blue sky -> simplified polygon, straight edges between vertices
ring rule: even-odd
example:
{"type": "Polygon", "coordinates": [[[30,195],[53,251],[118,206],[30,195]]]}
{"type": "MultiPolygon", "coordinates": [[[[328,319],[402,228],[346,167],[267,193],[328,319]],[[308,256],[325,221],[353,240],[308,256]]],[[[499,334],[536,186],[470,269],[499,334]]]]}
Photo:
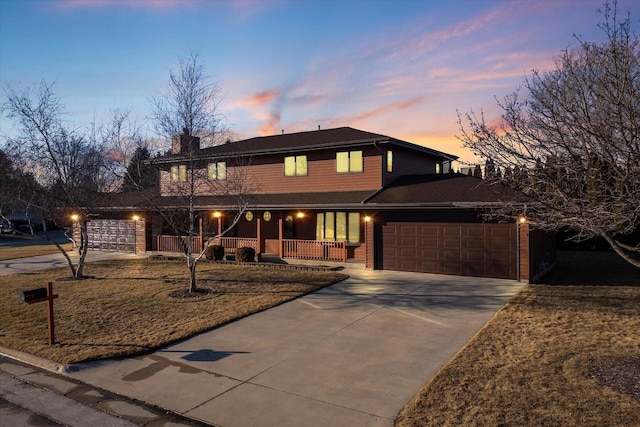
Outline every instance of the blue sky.
{"type": "MultiPolygon", "coordinates": [[[[346,126],[383,134],[421,144],[472,160],[455,137],[459,132],[456,111],[483,110],[490,121],[498,117],[494,96],[501,98],[514,90],[533,69],[547,69],[561,49],[575,44],[574,33],[589,41],[601,41],[604,33],[596,27],[603,17],[594,11],[602,6],[602,0],[447,0],[321,0],[276,1],[232,0],[0,0],[0,85],[30,86],[43,80],[56,81],[55,90],[65,104],[70,119],[80,123],[105,120],[113,108],[130,108],[140,124],[149,116],[151,98],[165,89],[170,68],[192,52],[198,52],[210,75],[219,83],[224,97],[220,107],[237,138],[346,126]]],[[[618,10],[631,13],[637,31],[640,17],[640,0],[618,0],[618,10]]],[[[0,119],[0,133],[12,133],[12,127],[6,118],[0,119]]]]}

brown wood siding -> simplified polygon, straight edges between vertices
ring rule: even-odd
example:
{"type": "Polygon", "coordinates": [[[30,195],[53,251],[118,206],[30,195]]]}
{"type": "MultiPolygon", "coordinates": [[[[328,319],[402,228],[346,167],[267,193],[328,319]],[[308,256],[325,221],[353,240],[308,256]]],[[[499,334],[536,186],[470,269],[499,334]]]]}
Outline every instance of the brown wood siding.
{"type": "MultiPolygon", "coordinates": [[[[255,187],[254,194],[268,194],[310,192],[376,190],[382,187],[382,154],[373,148],[363,148],[363,173],[336,173],[336,151],[300,153],[294,153],[298,155],[307,155],[307,176],[284,177],[284,155],[274,156],[265,156],[252,160],[251,164],[243,166],[234,166],[230,160],[227,164],[227,173],[229,177],[235,176],[237,168],[244,168],[248,177],[255,187]]],[[[196,195],[220,194],[216,187],[219,183],[212,183],[206,180],[206,164],[199,174],[200,178],[195,186],[196,195]]],[[[170,181],[170,173],[166,171],[160,171],[160,186],[162,195],[169,195],[179,187],[170,181]]],[[[223,181],[221,187],[225,187],[223,181]]]]}
{"type": "Polygon", "coordinates": [[[382,226],[382,269],[420,272],[516,279],[516,227],[512,224],[419,223],[388,222],[382,226]]]}
{"type": "Polygon", "coordinates": [[[523,280],[528,282],[531,276],[530,265],[530,243],[529,226],[528,222],[523,224],[518,224],[519,230],[519,275],[518,280],[523,280]]]}
{"type": "Polygon", "coordinates": [[[385,162],[383,166],[384,174],[384,183],[385,185],[391,182],[398,177],[402,175],[430,174],[434,174],[436,170],[436,166],[437,159],[429,155],[399,149],[392,149],[393,155],[393,172],[387,172],[386,157],[386,152],[384,158],[385,162]]]}

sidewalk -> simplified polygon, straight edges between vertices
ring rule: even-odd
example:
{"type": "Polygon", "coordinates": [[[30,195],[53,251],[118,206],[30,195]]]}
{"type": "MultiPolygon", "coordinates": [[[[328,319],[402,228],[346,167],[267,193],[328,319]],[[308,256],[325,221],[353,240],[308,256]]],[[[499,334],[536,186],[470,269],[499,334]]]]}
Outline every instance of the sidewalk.
{"type": "MultiPolygon", "coordinates": [[[[152,407],[122,396],[84,384],[79,381],[61,376],[44,369],[0,356],[0,401],[5,400],[13,404],[13,409],[4,415],[0,412],[0,425],[21,425],[20,420],[24,421],[23,425],[59,425],[83,427],[89,426],[102,427],[128,427],[137,425],[188,426],[200,426],[204,424],[177,416],[159,408],[152,407]],[[32,418],[40,419],[40,424],[32,424],[32,418]]],[[[53,365],[42,359],[38,360],[30,355],[23,355],[13,352],[15,356],[20,356],[33,363],[44,365],[53,365]]]]}

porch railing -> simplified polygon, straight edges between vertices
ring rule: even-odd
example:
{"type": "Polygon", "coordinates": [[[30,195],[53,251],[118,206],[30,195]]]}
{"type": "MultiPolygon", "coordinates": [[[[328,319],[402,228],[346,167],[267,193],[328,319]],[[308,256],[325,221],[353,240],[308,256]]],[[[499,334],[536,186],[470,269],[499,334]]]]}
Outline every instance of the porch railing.
{"type": "MultiPolygon", "coordinates": [[[[258,251],[258,242],[256,238],[245,238],[224,237],[220,238],[216,238],[212,241],[211,245],[222,245],[225,249],[225,253],[235,253],[235,250],[239,247],[251,247],[257,251],[258,251]]],[[[158,251],[171,252],[180,252],[184,253],[188,237],[186,236],[159,235],[158,238],[158,251]]],[[[203,242],[201,236],[192,236],[192,249],[194,253],[202,251],[203,242]]]]}
{"type": "Polygon", "coordinates": [[[219,238],[215,239],[213,244],[218,244],[224,247],[226,253],[235,253],[236,249],[240,247],[249,247],[253,248],[257,252],[259,252],[258,247],[258,238],[246,238],[224,237],[219,238]]]}
{"type": "Polygon", "coordinates": [[[340,241],[299,240],[295,239],[283,239],[283,257],[290,257],[303,259],[336,261],[347,262],[347,249],[346,242],[340,241]]]}
{"type": "MultiPolygon", "coordinates": [[[[334,261],[347,262],[347,247],[346,242],[340,241],[308,240],[282,239],[283,251],[282,256],[301,259],[334,261]]],[[[251,247],[258,252],[258,238],[250,238],[221,237],[213,240],[212,244],[222,245],[225,249],[225,253],[234,253],[238,247],[251,247]]],[[[173,252],[184,252],[188,236],[182,236],[160,235],[158,238],[158,251],[173,252]]],[[[201,252],[203,241],[200,236],[191,236],[193,252],[201,252]]]]}
{"type": "MultiPolygon", "coordinates": [[[[158,243],[158,251],[174,252],[178,252],[185,253],[185,246],[188,241],[189,236],[181,236],[161,235],[157,237],[158,243]]],[[[192,249],[194,253],[201,251],[202,244],[202,240],[200,236],[192,236],[192,249]]]]}

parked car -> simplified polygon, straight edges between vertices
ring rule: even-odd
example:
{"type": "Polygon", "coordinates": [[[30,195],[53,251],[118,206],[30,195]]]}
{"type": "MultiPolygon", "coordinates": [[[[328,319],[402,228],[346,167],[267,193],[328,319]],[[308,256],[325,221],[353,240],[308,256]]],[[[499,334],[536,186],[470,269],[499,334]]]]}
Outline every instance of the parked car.
{"type": "Polygon", "coordinates": [[[10,223],[6,222],[0,222],[0,234],[15,234],[16,232],[13,228],[10,223]]]}

